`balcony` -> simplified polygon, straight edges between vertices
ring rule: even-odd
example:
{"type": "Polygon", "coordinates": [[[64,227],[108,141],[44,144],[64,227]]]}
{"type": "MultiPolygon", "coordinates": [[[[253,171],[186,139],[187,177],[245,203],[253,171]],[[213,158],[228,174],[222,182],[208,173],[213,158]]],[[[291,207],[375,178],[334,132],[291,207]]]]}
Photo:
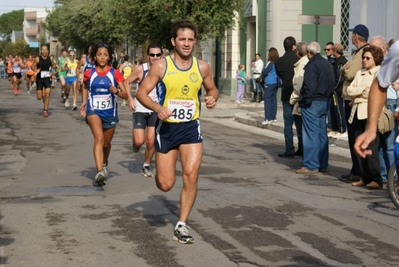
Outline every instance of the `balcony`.
{"type": "Polygon", "coordinates": [[[36,20],[37,16],[37,12],[36,11],[33,11],[29,12],[25,12],[24,14],[25,20],[36,20]]]}
{"type": "Polygon", "coordinates": [[[25,36],[35,36],[35,37],[37,36],[39,32],[38,31],[38,26],[33,26],[35,27],[30,27],[24,28],[24,32],[25,36]]]}

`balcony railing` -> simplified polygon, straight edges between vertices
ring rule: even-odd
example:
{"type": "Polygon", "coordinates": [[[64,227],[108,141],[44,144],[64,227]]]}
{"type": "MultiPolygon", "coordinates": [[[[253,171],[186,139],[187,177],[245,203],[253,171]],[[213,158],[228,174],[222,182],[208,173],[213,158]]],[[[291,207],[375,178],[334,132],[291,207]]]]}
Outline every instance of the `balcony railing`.
{"type": "Polygon", "coordinates": [[[38,26],[36,26],[32,27],[24,28],[24,34],[27,36],[34,36],[38,35],[38,26]]]}
{"type": "Polygon", "coordinates": [[[36,20],[37,16],[37,12],[35,11],[31,11],[33,12],[25,12],[24,14],[25,20],[36,20]]]}

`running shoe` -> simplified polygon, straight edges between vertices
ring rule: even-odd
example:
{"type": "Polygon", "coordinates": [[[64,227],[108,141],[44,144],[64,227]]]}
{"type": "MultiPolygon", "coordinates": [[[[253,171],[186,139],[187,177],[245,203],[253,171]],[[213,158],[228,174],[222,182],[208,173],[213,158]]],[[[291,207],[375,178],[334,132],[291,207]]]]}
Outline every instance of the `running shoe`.
{"type": "Polygon", "coordinates": [[[46,110],[43,111],[43,116],[46,117],[48,117],[48,111],[46,110]]]}
{"type": "Polygon", "coordinates": [[[140,149],[140,147],[136,146],[133,142],[132,147],[134,153],[138,153],[140,149]]]}
{"type": "Polygon", "coordinates": [[[97,186],[103,186],[107,184],[105,183],[106,177],[103,171],[104,170],[100,171],[96,174],[95,178],[95,182],[99,185],[97,186]]]}
{"type": "Polygon", "coordinates": [[[194,242],[194,241],[193,237],[189,235],[189,227],[185,225],[179,225],[175,231],[174,229],[174,235],[173,240],[180,242],[178,243],[187,244],[193,244],[194,242]]]}
{"type": "Polygon", "coordinates": [[[20,94],[20,88],[17,88],[17,94],[20,94]]]}
{"type": "Polygon", "coordinates": [[[69,102],[67,98],[65,102],[65,107],[69,107],[69,102]]]}
{"type": "Polygon", "coordinates": [[[102,170],[105,176],[105,178],[108,178],[109,170],[108,172],[108,167],[107,163],[104,163],[103,166],[103,170],[102,170]]]}
{"type": "Polygon", "coordinates": [[[33,83],[31,86],[31,90],[36,90],[36,83],[33,83]]]}
{"type": "Polygon", "coordinates": [[[75,104],[73,104],[72,110],[77,110],[77,105],[75,104]]]}
{"type": "Polygon", "coordinates": [[[141,174],[145,177],[153,177],[153,174],[149,166],[146,166],[142,168],[142,170],[141,174]]]}

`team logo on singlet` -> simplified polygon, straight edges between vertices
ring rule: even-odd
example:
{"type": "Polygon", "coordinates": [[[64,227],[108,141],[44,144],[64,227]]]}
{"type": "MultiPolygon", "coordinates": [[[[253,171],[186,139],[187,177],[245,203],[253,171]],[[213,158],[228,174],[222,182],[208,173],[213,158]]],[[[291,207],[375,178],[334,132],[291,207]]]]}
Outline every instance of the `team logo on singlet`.
{"type": "Polygon", "coordinates": [[[186,85],[184,85],[181,90],[183,95],[187,96],[189,92],[189,87],[186,85]]]}
{"type": "Polygon", "coordinates": [[[196,83],[198,81],[198,77],[197,73],[194,73],[194,72],[190,74],[189,77],[190,81],[194,83],[196,83]]]}

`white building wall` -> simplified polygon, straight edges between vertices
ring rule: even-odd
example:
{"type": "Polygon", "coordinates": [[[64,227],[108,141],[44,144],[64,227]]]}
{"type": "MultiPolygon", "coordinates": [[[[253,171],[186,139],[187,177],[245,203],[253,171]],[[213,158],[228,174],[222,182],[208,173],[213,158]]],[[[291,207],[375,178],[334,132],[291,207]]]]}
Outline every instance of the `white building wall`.
{"type": "MultiPolygon", "coordinates": [[[[398,17],[399,11],[399,0],[351,0],[350,5],[349,28],[353,29],[352,28],[358,24],[363,24],[367,26],[369,30],[370,37],[380,35],[384,37],[388,40],[393,39],[391,38],[398,39],[399,37],[399,27],[398,23],[399,21],[398,17]]],[[[356,48],[350,43],[350,51],[356,48]]],[[[352,33],[348,32],[348,36],[352,33]]]]}
{"type": "Polygon", "coordinates": [[[298,24],[298,15],[302,13],[302,0],[267,0],[267,50],[271,47],[275,47],[279,52],[280,56],[284,54],[283,41],[288,36],[292,36],[298,41],[300,41],[302,32],[302,28],[300,24],[298,24]]]}

